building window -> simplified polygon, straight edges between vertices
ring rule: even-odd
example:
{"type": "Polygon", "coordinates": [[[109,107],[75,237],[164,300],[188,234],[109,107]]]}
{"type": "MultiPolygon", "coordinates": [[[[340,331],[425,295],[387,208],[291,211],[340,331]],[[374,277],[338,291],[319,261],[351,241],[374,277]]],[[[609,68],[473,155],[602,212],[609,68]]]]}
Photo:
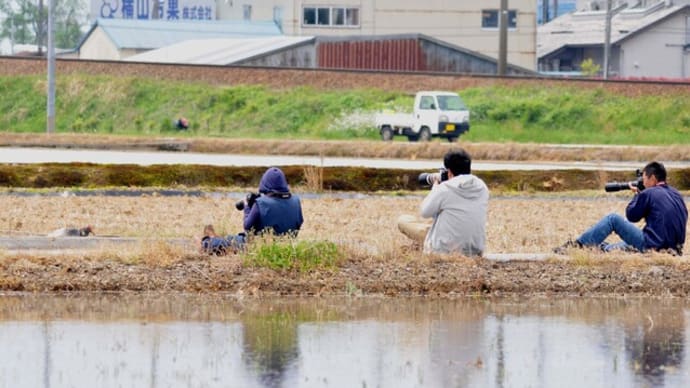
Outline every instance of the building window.
{"type": "Polygon", "coordinates": [[[346,25],[353,26],[359,26],[359,9],[357,8],[346,8],[346,25]]]}
{"type": "Polygon", "coordinates": [[[333,25],[341,25],[339,26],[345,25],[345,9],[343,8],[332,8],[333,25]]]}
{"type": "Polygon", "coordinates": [[[330,9],[326,8],[317,8],[317,24],[320,25],[330,25],[330,9]]]}
{"type": "Polygon", "coordinates": [[[303,26],[323,26],[350,27],[359,26],[359,8],[334,7],[303,7],[303,26]]]}
{"type": "MultiPolygon", "coordinates": [[[[499,10],[495,9],[486,9],[482,11],[482,28],[499,28],[499,10]]],[[[517,24],[517,10],[508,10],[508,28],[515,29],[517,24]]]]}
{"type": "Polygon", "coordinates": [[[283,22],[283,12],[282,7],[278,6],[274,6],[273,9],[273,20],[276,24],[281,30],[282,32],[283,22]]]}
{"type": "Polygon", "coordinates": [[[244,4],[243,7],[243,20],[248,21],[252,20],[251,19],[251,16],[252,6],[247,4],[244,4]]]}

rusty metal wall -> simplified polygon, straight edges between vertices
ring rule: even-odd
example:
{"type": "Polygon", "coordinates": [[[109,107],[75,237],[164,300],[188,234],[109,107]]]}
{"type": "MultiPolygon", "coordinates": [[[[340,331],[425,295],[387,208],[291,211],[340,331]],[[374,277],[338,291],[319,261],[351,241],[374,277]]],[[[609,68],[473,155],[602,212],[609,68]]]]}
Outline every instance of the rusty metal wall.
{"type": "MultiPolygon", "coordinates": [[[[417,36],[395,37],[391,36],[374,38],[354,37],[320,37],[308,42],[285,49],[235,63],[232,65],[340,69],[383,71],[432,72],[479,74],[497,74],[497,65],[495,59],[433,39],[417,36]]],[[[509,65],[506,72],[511,75],[530,75],[535,74],[528,70],[509,65]]]]}
{"type": "Polygon", "coordinates": [[[428,70],[425,61],[425,57],[418,39],[378,39],[376,40],[362,40],[321,42],[317,43],[318,67],[323,68],[352,69],[402,71],[423,71],[428,70]]]}

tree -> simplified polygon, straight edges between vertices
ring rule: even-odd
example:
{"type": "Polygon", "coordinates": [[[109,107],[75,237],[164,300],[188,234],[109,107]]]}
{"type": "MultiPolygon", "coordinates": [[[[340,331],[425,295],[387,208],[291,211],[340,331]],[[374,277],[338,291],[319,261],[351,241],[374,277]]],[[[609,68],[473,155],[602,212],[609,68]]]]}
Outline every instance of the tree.
{"type": "MultiPolygon", "coordinates": [[[[7,38],[14,44],[34,44],[40,47],[47,45],[48,0],[0,0],[0,16],[5,16],[0,25],[0,39],[7,38]]],[[[56,7],[54,12],[55,28],[55,43],[57,47],[66,48],[75,48],[82,36],[82,27],[87,21],[87,4],[82,0],[55,0],[56,7]]]]}
{"type": "Polygon", "coordinates": [[[580,67],[582,74],[586,76],[591,77],[598,75],[601,69],[601,65],[594,63],[594,61],[590,58],[588,58],[581,62],[580,67]]]}

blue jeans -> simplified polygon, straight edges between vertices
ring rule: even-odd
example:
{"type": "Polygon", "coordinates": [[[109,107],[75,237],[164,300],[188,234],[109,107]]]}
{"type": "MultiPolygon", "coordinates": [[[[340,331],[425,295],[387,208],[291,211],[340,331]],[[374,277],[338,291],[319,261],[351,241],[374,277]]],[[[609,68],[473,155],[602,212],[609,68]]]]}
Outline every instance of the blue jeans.
{"type": "Polygon", "coordinates": [[[581,244],[585,246],[601,246],[602,250],[607,252],[615,249],[630,250],[635,249],[643,253],[645,249],[645,242],[642,230],[618,214],[612,213],[604,217],[597,223],[581,235],[577,240],[581,244]],[[604,242],[607,237],[614,232],[624,241],[612,244],[604,242]]]}

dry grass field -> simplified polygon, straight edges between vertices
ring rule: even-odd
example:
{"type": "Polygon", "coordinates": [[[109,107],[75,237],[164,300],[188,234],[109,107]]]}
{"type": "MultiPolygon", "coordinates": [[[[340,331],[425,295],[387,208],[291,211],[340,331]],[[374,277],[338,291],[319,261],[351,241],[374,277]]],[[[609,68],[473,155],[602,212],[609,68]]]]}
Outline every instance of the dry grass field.
{"type": "MultiPolygon", "coordinates": [[[[306,194],[321,191],[318,184],[292,188],[301,195],[305,222],[298,238],[302,241],[335,242],[344,256],[338,267],[305,271],[277,270],[249,265],[241,254],[214,258],[196,252],[194,244],[205,224],[214,224],[218,233],[229,234],[240,232],[242,214],[233,207],[241,194],[171,197],[152,195],[138,197],[116,196],[0,195],[0,235],[13,237],[44,235],[58,228],[93,225],[98,236],[138,237],[143,239],[182,238],[190,242],[185,246],[146,242],[136,246],[113,246],[94,251],[54,252],[0,250],[0,290],[53,292],[70,291],[182,291],[202,292],[229,291],[241,295],[261,296],[272,292],[282,295],[483,295],[528,294],[690,296],[690,262],[688,256],[674,257],[659,253],[635,254],[608,254],[580,249],[542,261],[499,262],[452,256],[424,255],[396,229],[396,220],[400,214],[415,214],[425,192],[408,195],[368,195],[327,192],[318,197],[306,194]]],[[[623,215],[630,193],[568,192],[513,195],[496,192],[490,201],[487,228],[487,253],[549,254],[552,248],[574,237],[611,211],[623,215]]],[[[200,152],[303,154],[335,154],[342,156],[414,158],[439,158],[450,146],[445,143],[366,142],[346,147],[339,143],[309,142],[246,141],[229,139],[222,142],[189,141],[188,150],[200,152]],[[336,154],[343,149],[356,149],[358,154],[336,154]]],[[[686,160],[687,147],[589,148],[562,148],[510,144],[466,146],[476,159],[517,160],[630,160],[630,155],[643,162],[664,155],[663,160],[686,160]]],[[[77,136],[38,136],[0,135],[0,143],[10,145],[48,145],[47,141],[64,146],[86,145],[77,136]]],[[[140,139],[114,139],[87,138],[91,147],[151,148],[161,144],[136,144],[140,139]]],[[[306,183],[324,179],[314,174],[306,183]]]]}
{"type": "MultiPolygon", "coordinates": [[[[216,257],[197,253],[192,242],[201,232],[203,225],[212,222],[220,233],[237,233],[241,227],[241,213],[233,207],[239,196],[171,197],[152,196],[136,197],[0,196],[0,227],[4,236],[44,235],[57,228],[92,224],[97,234],[147,238],[183,238],[190,242],[187,246],[145,242],[136,246],[113,246],[95,250],[54,252],[0,250],[0,290],[43,292],[84,291],[141,291],[232,292],[240,296],[289,295],[386,295],[390,296],[535,295],[631,295],[690,296],[690,265],[687,258],[658,253],[638,254],[607,254],[586,250],[578,250],[543,261],[519,261],[499,262],[466,258],[461,256],[424,255],[396,229],[395,222],[399,214],[416,212],[421,196],[369,196],[305,198],[303,204],[305,223],[299,237],[300,241],[334,242],[343,256],[337,267],[325,267],[308,270],[276,270],[247,263],[245,254],[216,257]]],[[[611,211],[623,212],[627,200],[624,195],[569,195],[516,196],[498,196],[490,200],[487,253],[546,253],[611,211]]]]}
{"type": "MultiPolygon", "coordinates": [[[[241,231],[242,212],[235,210],[234,205],[240,196],[218,195],[177,197],[145,196],[141,197],[9,196],[0,197],[0,233],[11,236],[44,235],[55,229],[68,226],[77,227],[89,224],[94,226],[97,235],[152,238],[193,237],[199,235],[204,224],[214,224],[218,232],[228,234],[241,231]]],[[[623,214],[627,200],[626,194],[586,196],[503,196],[491,198],[487,229],[488,244],[487,253],[534,253],[547,252],[569,238],[575,236],[610,211],[623,214]]],[[[400,254],[401,248],[410,247],[410,242],[396,229],[396,218],[402,214],[416,214],[423,195],[405,196],[357,196],[346,198],[325,194],[321,198],[303,199],[304,225],[300,235],[300,239],[332,241],[373,256],[390,258],[400,254]]]]}

